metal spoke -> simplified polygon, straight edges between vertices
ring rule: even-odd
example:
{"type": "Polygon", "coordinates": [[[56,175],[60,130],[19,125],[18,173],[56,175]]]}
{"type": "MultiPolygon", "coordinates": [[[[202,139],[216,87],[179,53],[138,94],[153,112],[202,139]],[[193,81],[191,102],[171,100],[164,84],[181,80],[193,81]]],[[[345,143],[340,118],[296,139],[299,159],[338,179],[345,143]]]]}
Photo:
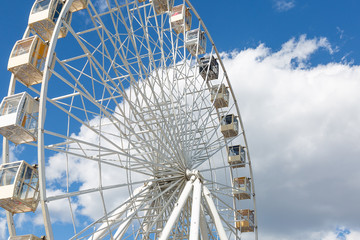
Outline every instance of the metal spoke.
{"type": "MultiPolygon", "coordinates": [[[[23,145],[25,149],[38,148],[40,200],[47,240],[62,238],[79,239],[223,239],[240,239],[243,229],[235,227],[233,223],[238,221],[239,210],[248,205],[254,211],[254,238],[257,239],[257,226],[254,179],[245,133],[237,102],[221,57],[205,25],[189,0],[87,0],[51,0],[52,6],[58,5],[61,10],[59,18],[51,30],[52,36],[48,42],[48,50],[41,84],[27,86],[26,91],[33,97],[39,97],[39,110],[38,127],[33,142],[28,142],[23,145]],[[233,179],[244,176],[251,180],[251,200],[238,200],[232,193],[238,191],[233,179]],[[239,124],[238,133],[229,137],[222,131],[221,118],[231,114],[237,117],[239,124]],[[246,158],[245,164],[229,164],[229,148],[232,144],[244,146],[246,158]],[[219,66],[216,79],[210,79],[212,63],[201,64],[206,57],[214,57],[219,66]],[[225,86],[230,96],[225,106],[214,103],[220,98],[220,86],[225,86]],[[87,2],[82,12],[72,14],[72,23],[65,16],[75,4],[87,2]],[[57,218],[55,205],[63,204],[70,218],[65,220],[57,218]],[[188,28],[200,31],[193,46],[189,47],[191,40],[186,38],[190,32],[188,28]],[[60,227],[73,230],[69,235],[58,236],[60,227]],[[192,24],[188,26],[187,16],[188,12],[192,17],[192,24]],[[182,8],[183,12],[174,14],[175,6],[182,8]],[[183,14],[181,21],[173,21],[178,14],[183,14]],[[204,34],[204,42],[200,38],[200,34],[204,34]],[[207,44],[202,53],[203,42],[207,44]],[[97,207],[91,206],[95,200],[97,207]],[[57,39],[66,32],[65,37],[57,39]]],[[[14,84],[22,79],[13,75],[8,94],[12,95],[24,89],[14,84]]],[[[4,138],[3,149],[3,163],[10,162],[8,141],[4,138]]],[[[10,236],[16,236],[15,225],[11,215],[7,213],[10,236]]],[[[24,37],[40,34],[36,29],[27,28],[24,37]]]]}

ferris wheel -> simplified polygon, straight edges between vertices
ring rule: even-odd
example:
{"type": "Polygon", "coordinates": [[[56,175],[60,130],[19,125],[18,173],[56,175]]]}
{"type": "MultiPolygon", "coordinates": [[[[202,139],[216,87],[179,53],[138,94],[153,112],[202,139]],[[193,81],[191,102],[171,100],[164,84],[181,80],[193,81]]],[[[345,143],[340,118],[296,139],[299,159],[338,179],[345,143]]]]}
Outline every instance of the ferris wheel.
{"type": "Polygon", "coordinates": [[[257,225],[254,181],[246,138],[234,92],[220,56],[205,25],[189,0],[36,0],[30,12],[28,26],[21,40],[16,42],[9,58],[8,70],[12,72],[8,94],[2,101],[0,107],[0,132],[3,136],[3,163],[0,169],[0,206],[6,210],[10,239],[40,239],[41,234],[48,239],[257,239],[257,225]],[[41,229],[34,223],[34,231],[18,236],[13,214],[28,214],[30,219],[40,215],[43,221],[41,229]],[[23,146],[29,155],[38,157],[14,162],[9,155],[9,143],[23,146]]]}

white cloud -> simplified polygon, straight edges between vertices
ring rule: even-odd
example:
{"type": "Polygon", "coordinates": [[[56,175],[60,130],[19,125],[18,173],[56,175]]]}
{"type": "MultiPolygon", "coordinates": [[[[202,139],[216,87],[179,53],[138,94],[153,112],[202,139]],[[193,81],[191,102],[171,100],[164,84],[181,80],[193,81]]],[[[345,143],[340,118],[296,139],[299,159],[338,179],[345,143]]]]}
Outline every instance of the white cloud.
{"type": "MultiPolygon", "coordinates": [[[[304,34],[298,39],[294,38],[283,44],[279,51],[273,52],[263,44],[255,48],[229,54],[223,59],[231,79],[244,120],[252,156],[256,183],[260,237],[266,239],[331,239],[338,236],[332,231],[318,231],[314,229],[332,229],[338,225],[346,225],[351,229],[356,227],[359,212],[354,211],[354,207],[360,200],[354,193],[360,190],[357,184],[360,180],[355,168],[359,167],[358,159],[360,148],[356,145],[360,140],[360,130],[356,127],[360,119],[359,95],[360,83],[358,79],[360,67],[338,63],[332,63],[310,67],[309,61],[316,51],[326,51],[332,55],[332,47],[326,38],[307,39],[304,34]]],[[[88,195],[81,198],[83,214],[98,216],[101,210],[93,205],[92,197],[88,195]]],[[[91,179],[86,178],[78,171],[78,180],[88,187],[96,185],[96,177],[91,179]]],[[[77,134],[82,138],[92,139],[85,130],[77,134]]],[[[86,165],[82,163],[77,167],[86,165]]]]}
{"type": "Polygon", "coordinates": [[[95,0],[95,5],[97,9],[98,12],[100,13],[104,12],[107,8],[107,5],[106,0],[97,0],[96,2],[95,0]]]}
{"type": "Polygon", "coordinates": [[[352,231],[347,235],[346,240],[356,240],[360,239],[360,230],[358,231],[352,231]]]}
{"type": "Polygon", "coordinates": [[[338,34],[340,39],[343,39],[344,35],[344,30],[339,27],[336,27],[337,33],[338,34]]]}
{"type": "Polygon", "coordinates": [[[322,232],[315,232],[311,233],[308,239],[312,239],[316,240],[314,239],[327,240],[339,240],[339,238],[337,236],[336,232],[332,231],[326,232],[328,231],[324,231],[322,232]]]}
{"type": "Polygon", "coordinates": [[[298,40],[292,39],[285,43],[279,51],[273,52],[264,45],[231,54],[224,61],[239,103],[247,134],[254,167],[257,193],[259,228],[261,238],[272,236],[277,239],[309,239],[299,233],[307,233],[307,237],[316,229],[332,228],[337,225],[345,225],[354,228],[358,225],[357,219],[360,213],[356,207],[360,199],[358,194],[360,177],[355,169],[359,169],[360,165],[358,159],[360,148],[357,144],[360,140],[360,131],[357,126],[360,121],[359,91],[360,87],[360,67],[338,63],[330,63],[309,68],[310,55],[325,48],[331,55],[332,49],[326,38],[307,39],[303,36],[298,40]]]}
{"type": "Polygon", "coordinates": [[[320,48],[324,48],[328,50],[331,55],[334,52],[330,44],[326,38],[321,37],[323,38],[306,39],[306,35],[301,35],[297,41],[294,37],[287,42],[283,44],[281,49],[277,52],[273,53],[269,53],[269,50],[265,51],[265,55],[259,57],[263,59],[264,64],[269,64],[273,66],[271,67],[278,68],[286,68],[284,69],[294,68],[298,69],[305,68],[307,63],[308,59],[311,55],[313,53],[320,48]]]}
{"type": "Polygon", "coordinates": [[[5,214],[0,213],[0,238],[2,239],[6,239],[7,233],[7,223],[5,214]]]}
{"type": "MultiPolygon", "coordinates": [[[[326,38],[309,39],[304,35],[298,39],[294,38],[283,44],[279,51],[274,52],[263,44],[254,49],[248,49],[223,55],[225,64],[238,100],[246,130],[253,162],[257,193],[259,228],[260,238],[267,240],[304,239],[339,240],[338,233],[332,230],[339,226],[348,226],[350,233],[346,235],[346,240],[359,239],[358,218],[360,212],[356,207],[360,200],[360,196],[356,195],[360,190],[360,177],[356,170],[360,167],[358,163],[360,134],[358,126],[360,119],[359,95],[360,83],[359,79],[360,67],[341,63],[331,63],[310,67],[311,56],[317,51],[326,51],[330,54],[334,51],[326,38]]],[[[99,186],[96,162],[83,161],[74,157],[69,166],[72,170],[69,181],[81,190],[99,186]]],[[[103,209],[98,207],[98,195],[85,195],[74,200],[74,211],[95,218],[101,215],[103,209]]],[[[49,175],[53,187],[57,184],[65,186],[63,175],[65,171],[64,154],[58,154],[50,159],[49,175]]],[[[71,216],[62,207],[69,204],[58,201],[51,207],[55,222],[71,222],[71,216]]],[[[83,128],[74,137],[96,141],[96,135],[83,128]]],[[[105,184],[110,184],[118,172],[110,167],[103,178],[105,184]]],[[[118,204],[112,200],[120,193],[110,193],[105,197],[109,204],[110,208],[118,204]]],[[[5,228],[4,221],[0,220],[0,237],[5,228]]],[[[41,224],[41,214],[35,223],[41,224]]],[[[126,176],[119,180],[126,182],[126,176]]]]}
{"type": "MultiPolygon", "coordinates": [[[[62,199],[60,200],[51,202],[48,204],[50,216],[52,223],[54,224],[58,222],[63,223],[70,223],[72,222],[71,210],[74,212],[78,211],[79,204],[75,202],[72,202],[72,209],[70,210],[69,207],[68,199],[62,199]]],[[[43,225],[44,223],[40,206],[36,212],[36,215],[33,221],[35,225],[43,225]]],[[[61,190],[56,190],[48,189],[47,192],[48,196],[64,194],[64,192],[59,191],[61,190]]]]}
{"type": "Polygon", "coordinates": [[[274,2],[274,6],[276,10],[281,12],[290,10],[291,9],[295,7],[295,0],[275,0],[274,2]]]}

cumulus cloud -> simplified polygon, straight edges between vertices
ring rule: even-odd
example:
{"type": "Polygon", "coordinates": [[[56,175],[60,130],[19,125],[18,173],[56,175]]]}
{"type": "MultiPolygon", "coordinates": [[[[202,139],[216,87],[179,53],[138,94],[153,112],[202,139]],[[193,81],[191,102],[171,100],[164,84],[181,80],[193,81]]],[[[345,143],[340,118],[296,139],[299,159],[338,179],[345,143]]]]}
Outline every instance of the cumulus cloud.
{"type": "Polygon", "coordinates": [[[287,11],[295,7],[295,0],[275,0],[274,3],[274,7],[277,11],[282,12],[287,11]]]}
{"type": "Polygon", "coordinates": [[[350,231],[350,233],[346,236],[346,240],[355,240],[360,239],[360,231],[350,231]]]}
{"type": "Polygon", "coordinates": [[[230,54],[224,60],[235,90],[245,124],[255,172],[258,206],[259,230],[262,239],[307,239],[317,229],[334,229],[338,224],[354,228],[358,227],[357,220],[360,213],[355,207],[360,200],[358,183],[360,179],[358,174],[354,169],[360,168],[358,158],[360,151],[358,144],[360,140],[360,130],[356,127],[360,119],[359,95],[360,83],[359,79],[360,67],[339,63],[331,63],[310,67],[308,63],[312,55],[317,51],[328,51],[331,55],[332,49],[326,38],[307,39],[304,35],[298,39],[289,39],[278,52],[273,52],[263,44],[256,48],[230,54]]]}
{"type": "Polygon", "coordinates": [[[263,51],[262,55],[257,59],[262,61],[266,64],[272,65],[275,68],[283,68],[285,69],[294,68],[298,69],[305,68],[311,54],[320,48],[325,48],[331,55],[334,51],[326,38],[321,37],[323,38],[306,39],[306,35],[301,35],[298,40],[294,38],[291,39],[282,45],[282,49],[277,52],[273,53],[268,52],[271,50],[265,48],[263,45],[259,46],[263,51]]]}
{"type": "MultiPolygon", "coordinates": [[[[357,160],[360,150],[356,143],[360,141],[360,130],[356,127],[360,119],[359,95],[360,83],[358,79],[360,67],[341,63],[330,63],[314,66],[310,65],[311,57],[318,51],[325,51],[330,55],[334,51],[327,39],[322,37],[310,39],[303,35],[297,39],[293,38],[283,44],[281,49],[274,52],[263,43],[254,49],[247,49],[240,52],[224,53],[223,58],[241,109],[253,162],[257,193],[259,228],[261,239],[339,239],[339,234],[332,230],[339,225],[347,226],[350,230],[350,234],[346,235],[346,239],[356,235],[357,221],[359,214],[353,207],[360,201],[360,197],[353,194],[360,190],[358,183],[360,179],[355,169],[360,166],[357,160]]],[[[99,185],[97,167],[91,167],[93,163],[73,159],[70,182],[81,184],[80,189],[87,189],[99,185]]],[[[103,209],[96,207],[95,197],[100,199],[100,195],[85,195],[77,198],[80,214],[96,217],[101,215],[103,209]]],[[[49,171],[53,171],[53,180],[62,179],[61,175],[65,172],[63,161],[65,157],[60,154],[51,158],[49,171]]],[[[96,136],[82,128],[80,132],[72,137],[96,140],[96,136]]],[[[116,171],[108,169],[106,183],[111,183],[112,176],[116,176],[116,171]]],[[[114,199],[114,195],[110,194],[108,199],[114,199]]]]}
{"type": "Polygon", "coordinates": [[[6,218],[5,214],[1,213],[0,214],[0,238],[2,239],[6,239],[7,233],[7,225],[6,218]]]}
{"type": "MultiPolygon", "coordinates": [[[[354,240],[360,238],[360,230],[358,226],[359,211],[356,207],[360,201],[360,196],[356,195],[360,190],[360,176],[356,170],[360,167],[358,163],[360,134],[358,126],[360,119],[359,95],[360,83],[359,78],[360,70],[359,66],[333,62],[314,66],[310,66],[311,58],[318,51],[325,51],[330,55],[334,51],[327,39],[322,37],[310,39],[303,35],[297,39],[293,38],[283,44],[281,49],[275,52],[264,44],[260,44],[257,48],[251,48],[222,54],[244,121],[254,168],[257,201],[260,239],[269,240],[301,239],[328,240],[354,240]],[[340,229],[336,226],[347,226],[340,229]]],[[[75,170],[69,174],[70,187],[75,186],[80,190],[98,187],[99,179],[96,163],[82,160],[74,157],[69,168],[75,170]]],[[[66,170],[65,160],[66,156],[59,154],[50,158],[48,172],[50,187],[49,195],[60,193],[55,190],[57,186],[65,186],[64,177],[66,170]]],[[[103,209],[99,209],[96,198],[101,196],[89,194],[73,199],[73,211],[96,218],[101,215],[103,209]]],[[[71,217],[62,206],[70,204],[55,201],[56,206],[52,207],[54,220],[60,222],[71,222],[71,217]]],[[[96,136],[83,128],[71,137],[97,140],[96,136]]],[[[108,174],[103,177],[104,183],[109,185],[118,172],[113,168],[103,170],[108,174]]],[[[119,191],[105,196],[112,208],[118,203],[112,201],[115,195],[119,197],[119,191]]],[[[0,237],[4,232],[4,218],[0,218],[0,237]]],[[[34,221],[41,225],[41,216],[34,221]]],[[[125,175],[122,181],[127,182],[125,175]]],[[[96,125],[96,118],[92,124],[96,125]]]]}

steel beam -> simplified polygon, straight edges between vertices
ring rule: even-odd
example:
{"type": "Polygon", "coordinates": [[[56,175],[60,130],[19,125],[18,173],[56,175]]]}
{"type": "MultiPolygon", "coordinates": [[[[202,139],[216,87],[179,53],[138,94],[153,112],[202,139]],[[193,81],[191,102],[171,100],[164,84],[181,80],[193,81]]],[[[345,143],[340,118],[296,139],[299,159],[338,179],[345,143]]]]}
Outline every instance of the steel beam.
{"type": "MultiPolygon", "coordinates": [[[[135,189],[132,196],[125,201],[125,202],[130,201],[126,204],[125,204],[112,213],[110,217],[101,225],[93,236],[88,239],[91,240],[101,239],[108,231],[109,230],[108,225],[109,222],[114,222],[120,218],[121,218],[123,214],[127,211],[127,209],[132,207],[132,203],[133,205],[135,200],[136,202],[137,195],[143,191],[147,191],[148,190],[144,188],[147,186],[143,186],[135,189]],[[131,198],[134,198],[134,200],[131,200],[131,198]]],[[[121,225],[120,227],[126,227],[122,225],[121,225]]],[[[128,220],[124,222],[126,223],[128,220]]]]}
{"type": "Polygon", "coordinates": [[[177,220],[180,214],[183,207],[184,206],[193,187],[193,182],[195,177],[193,176],[186,184],[171,214],[163,230],[159,239],[160,240],[164,240],[168,239],[169,236],[173,227],[177,220]]]}
{"type": "Polygon", "coordinates": [[[206,186],[203,186],[203,190],[205,199],[209,208],[210,214],[215,224],[216,229],[220,240],[226,240],[228,239],[226,235],[226,233],[222,224],[221,219],[218,212],[217,213],[217,209],[211,197],[211,196],[210,192],[206,186]]]}
{"type": "Polygon", "coordinates": [[[201,198],[202,188],[201,190],[202,184],[199,179],[200,178],[197,178],[194,183],[194,187],[192,203],[191,217],[190,234],[189,239],[192,240],[198,240],[199,238],[199,228],[200,216],[201,198]]]}
{"type": "Polygon", "coordinates": [[[207,240],[209,239],[208,234],[208,230],[205,217],[204,211],[202,206],[201,205],[200,214],[200,227],[201,239],[203,240],[207,240]]]}

